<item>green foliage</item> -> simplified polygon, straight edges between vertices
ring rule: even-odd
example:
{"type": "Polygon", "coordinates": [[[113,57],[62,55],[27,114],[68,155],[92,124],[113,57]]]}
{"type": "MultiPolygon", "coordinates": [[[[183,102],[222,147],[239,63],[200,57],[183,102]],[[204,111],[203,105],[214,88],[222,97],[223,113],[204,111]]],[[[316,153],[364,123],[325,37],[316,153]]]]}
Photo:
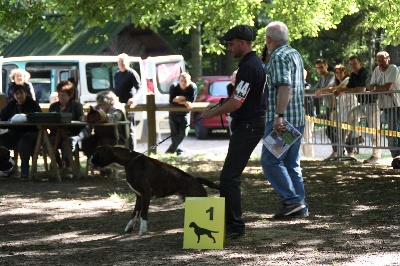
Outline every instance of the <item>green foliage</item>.
{"type": "MultiPolygon", "coordinates": [[[[133,1],[129,0],[37,0],[33,1],[7,0],[0,2],[0,32],[3,33],[0,38],[0,50],[19,32],[29,34],[35,27],[40,26],[51,32],[58,41],[63,43],[74,37],[74,23],[79,18],[88,28],[102,27],[109,21],[125,22],[129,21],[140,27],[162,31],[162,26],[165,21],[173,22],[168,26],[172,34],[167,38],[169,42],[176,40],[176,49],[188,59],[192,56],[184,51],[190,51],[190,44],[184,41],[192,29],[200,22],[202,30],[202,50],[206,64],[215,69],[214,58],[210,54],[220,55],[226,50],[219,38],[230,28],[239,24],[253,25],[257,33],[254,45],[256,51],[260,52],[265,42],[265,27],[272,20],[284,21],[290,29],[290,42],[301,51],[307,62],[307,67],[312,68],[312,62],[319,56],[327,58],[333,63],[344,63],[350,54],[363,54],[370,59],[369,49],[373,44],[396,45],[400,44],[400,36],[398,32],[400,21],[398,0],[279,0],[137,0],[133,1]]],[[[96,42],[101,38],[107,38],[107,36],[95,36],[91,41],[96,42]]]]}
{"type": "Polygon", "coordinates": [[[265,4],[265,7],[268,11],[269,16],[276,20],[286,23],[290,29],[290,38],[293,40],[299,39],[304,36],[317,37],[320,30],[326,30],[337,27],[335,26],[340,23],[341,19],[346,15],[352,14],[358,12],[358,7],[354,1],[337,0],[333,1],[321,0],[315,0],[311,1],[305,0],[281,0],[279,1],[274,1],[270,4],[265,4]]]}

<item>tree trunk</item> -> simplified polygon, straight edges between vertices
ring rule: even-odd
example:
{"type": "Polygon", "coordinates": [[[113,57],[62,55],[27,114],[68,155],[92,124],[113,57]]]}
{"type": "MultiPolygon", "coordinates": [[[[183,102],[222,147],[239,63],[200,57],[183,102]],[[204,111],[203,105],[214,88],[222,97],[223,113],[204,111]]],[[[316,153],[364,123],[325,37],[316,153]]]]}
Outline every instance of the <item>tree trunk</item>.
{"type": "Polygon", "coordinates": [[[224,75],[230,76],[234,70],[238,68],[238,67],[235,62],[234,59],[233,55],[227,50],[226,50],[224,55],[221,55],[221,74],[224,75]]]}
{"type": "Polygon", "coordinates": [[[389,45],[388,47],[387,45],[386,51],[389,53],[390,57],[390,62],[391,64],[395,64],[396,66],[400,66],[400,46],[393,46],[389,45]]]}
{"type": "Polygon", "coordinates": [[[192,78],[196,78],[197,77],[202,76],[202,55],[201,34],[201,25],[198,21],[196,24],[196,28],[192,28],[190,31],[191,39],[191,47],[192,65],[192,69],[190,75],[191,73],[192,78]]]}

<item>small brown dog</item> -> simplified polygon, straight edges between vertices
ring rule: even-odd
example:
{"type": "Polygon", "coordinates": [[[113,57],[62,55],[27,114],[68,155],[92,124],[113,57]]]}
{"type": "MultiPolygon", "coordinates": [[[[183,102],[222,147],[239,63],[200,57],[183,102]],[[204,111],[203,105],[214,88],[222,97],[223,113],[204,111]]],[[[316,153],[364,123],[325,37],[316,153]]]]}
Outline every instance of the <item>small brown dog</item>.
{"type": "Polygon", "coordinates": [[[143,235],[147,230],[148,211],[151,197],[164,197],[176,194],[183,198],[188,197],[207,197],[207,192],[203,185],[219,190],[219,186],[211,181],[203,178],[197,178],[173,166],[128,149],[120,147],[113,147],[109,145],[98,146],[89,161],[90,166],[95,169],[100,169],[115,163],[125,167],[127,185],[136,193],[136,202],[132,217],[125,229],[126,232],[131,232],[136,221],[140,218],[140,223],[139,236],[143,235]]]}

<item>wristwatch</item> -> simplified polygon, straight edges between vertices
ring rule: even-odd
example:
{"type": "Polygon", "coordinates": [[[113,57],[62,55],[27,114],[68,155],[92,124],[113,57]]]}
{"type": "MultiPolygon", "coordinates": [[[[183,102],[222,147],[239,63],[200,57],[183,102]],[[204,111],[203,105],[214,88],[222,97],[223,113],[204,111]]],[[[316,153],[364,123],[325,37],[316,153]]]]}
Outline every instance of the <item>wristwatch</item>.
{"type": "Polygon", "coordinates": [[[279,113],[275,113],[275,118],[279,117],[283,118],[284,116],[284,114],[282,113],[277,114],[279,113]]]}

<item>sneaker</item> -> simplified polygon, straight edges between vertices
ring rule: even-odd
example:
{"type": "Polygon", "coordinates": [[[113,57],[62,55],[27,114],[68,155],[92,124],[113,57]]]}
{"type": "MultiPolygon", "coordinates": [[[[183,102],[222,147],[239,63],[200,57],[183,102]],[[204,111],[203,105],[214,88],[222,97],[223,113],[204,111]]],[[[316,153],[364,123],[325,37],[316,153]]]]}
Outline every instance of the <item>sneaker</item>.
{"type": "Polygon", "coordinates": [[[165,153],[168,154],[172,154],[175,152],[171,151],[173,150],[167,149],[165,153]]]}
{"type": "MultiPolygon", "coordinates": [[[[283,219],[288,218],[295,217],[298,212],[304,209],[306,209],[306,205],[298,203],[294,203],[296,204],[284,205],[281,211],[273,216],[274,219],[283,219]]],[[[307,212],[308,214],[308,209],[307,212]]]]}
{"type": "Polygon", "coordinates": [[[291,217],[302,218],[307,218],[309,217],[309,213],[308,208],[305,208],[301,209],[301,210],[290,215],[291,217]]]}
{"type": "Polygon", "coordinates": [[[176,152],[177,156],[180,156],[183,152],[183,150],[181,149],[177,149],[176,152]]]}
{"type": "Polygon", "coordinates": [[[370,157],[370,158],[363,161],[364,164],[376,164],[379,160],[380,158],[373,156],[370,157]]]}
{"type": "Polygon", "coordinates": [[[226,234],[226,238],[227,240],[231,240],[239,238],[244,236],[245,234],[244,232],[238,233],[240,232],[227,232],[226,234]]]}

